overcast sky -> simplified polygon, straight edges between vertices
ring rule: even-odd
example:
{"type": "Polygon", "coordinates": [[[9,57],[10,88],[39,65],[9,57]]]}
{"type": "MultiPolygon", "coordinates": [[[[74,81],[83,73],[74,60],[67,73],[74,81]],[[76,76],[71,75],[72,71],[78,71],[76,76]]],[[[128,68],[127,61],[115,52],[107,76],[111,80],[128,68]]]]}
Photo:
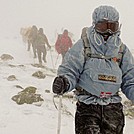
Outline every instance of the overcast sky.
{"type": "Polygon", "coordinates": [[[82,27],[86,26],[90,26],[92,23],[92,13],[95,8],[101,5],[111,5],[113,6],[119,11],[120,15],[120,21],[122,24],[122,31],[121,35],[124,42],[130,46],[134,47],[134,43],[133,39],[134,33],[134,27],[133,23],[134,17],[134,4],[133,0],[0,0],[0,18],[1,34],[8,35],[19,35],[19,31],[21,27],[25,27],[35,25],[39,28],[41,27],[45,29],[44,30],[48,38],[52,38],[56,35],[55,34],[56,31],[60,33],[62,28],[66,28],[70,31],[75,34],[77,40],[80,36],[81,31],[82,27]]]}

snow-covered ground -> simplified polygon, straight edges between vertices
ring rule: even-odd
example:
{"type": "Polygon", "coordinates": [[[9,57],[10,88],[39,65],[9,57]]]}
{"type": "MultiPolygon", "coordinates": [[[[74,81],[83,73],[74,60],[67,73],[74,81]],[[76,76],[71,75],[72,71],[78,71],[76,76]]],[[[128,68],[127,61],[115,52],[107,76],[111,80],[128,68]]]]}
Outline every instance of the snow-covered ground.
{"type": "MultiPolygon", "coordinates": [[[[58,111],[55,107],[54,103],[58,106],[59,98],[54,98],[54,102],[53,100],[54,95],[52,92],[51,88],[53,80],[57,73],[53,73],[52,71],[41,68],[37,68],[30,65],[38,62],[38,59],[33,59],[32,51],[30,52],[26,51],[26,45],[22,41],[19,36],[15,38],[4,38],[0,40],[0,56],[3,54],[8,54],[13,55],[14,59],[10,61],[4,61],[0,60],[0,117],[0,134],[56,134],[58,125],[58,111]],[[37,92],[42,95],[40,96],[45,100],[40,107],[34,104],[27,104],[19,105],[14,102],[11,98],[19,92],[23,90],[14,86],[19,85],[24,88],[29,86],[33,86],[37,88],[37,92]],[[48,74],[45,79],[39,79],[32,76],[33,72],[40,70],[48,74]],[[7,78],[11,75],[16,75],[17,80],[12,81],[8,81],[7,78]],[[45,90],[50,90],[50,93],[45,92],[45,90]],[[15,65],[13,67],[9,65],[15,65]],[[19,66],[23,64],[25,66],[19,66]]],[[[63,104],[61,115],[61,134],[74,134],[74,124],[75,104],[75,100],[70,98],[63,98],[62,102],[63,104]]],[[[57,54],[52,47],[52,51],[47,51],[47,62],[46,66],[52,69],[56,69],[61,62],[61,56],[59,55],[56,66],[55,67],[55,63],[57,58],[57,54]]],[[[130,119],[126,117],[126,124],[124,132],[126,134],[133,134],[134,126],[134,120],[130,119]]]]}
{"type": "MultiPolygon", "coordinates": [[[[33,57],[32,51],[30,52],[26,51],[26,45],[23,44],[21,38],[12,39],[8,38],[4,39],[1,39],[0,44],[0,55],[5,54],[9,54],[13,56],[15,60],[9,61],[4,61],[0,60],[0,90],[0,126],[0,134],[16,134],[14,133],[23,134],[52,134],[56,133],[57,129],[58,114],[58,110],[55,107],[53,102],[53,98],[54,94],[52,93],[51,88],[52,82],[56,73],[54,73],[48,70],[31,66],[31,64],[38,63],[38,61],[39,60],[31,58],[33,57]],[[44,100],[43,104],[41,106],[37,106],[33,104],[31,105],[29,104],[17,105],[11,98],[23,89],[17,88],[16,88],[15,84],[16,85],[19,85],[24,88],[29,86],[33,86],[37,88],[38,93],[41,94],[41,95],[44,100]],[[51,76],[47,75],[45,79],[41,79],[35,78],[31,75],[35,72],[39,70],[43,71],[47,74],[51,74],[49,75],[51,76]],[[12,81],[8,81],[7,78],[11,75],[15,75],[17,79],[18,80],[12,81]],[[46,93],[45,90],[50,90],[50,93],[46,93]],[[14,65],[17,67],[12,67],[8,65],[14,65]],[[23,66],[18,66],[20,65],[25,65],[23,66]]],[[[74,119],[73,117],[64,112],[62,115],[62,133],[66,134],[71,133],[69,134],[74,133],[73,127],[74,119]]],[[[57,55],[58,54],[53,51],[48,51],[47,58],[47,64],[46,66],[53,69],[53,67],[52,60],[55,66],[57,55]]],[[[64,100],[63,98],[63,105],[65,105],[64,108],[69,109],[69,111],[73,114],[74,114],[75,106],[72,100],[68,99],[64,100]]],[[[55,68],[57,68],[61,61],[61,57],[59,55],[58,59],[57,64],[55,68]]],[[[58,98],[54,99],[56,105],[58,106],[58,98]]]]}

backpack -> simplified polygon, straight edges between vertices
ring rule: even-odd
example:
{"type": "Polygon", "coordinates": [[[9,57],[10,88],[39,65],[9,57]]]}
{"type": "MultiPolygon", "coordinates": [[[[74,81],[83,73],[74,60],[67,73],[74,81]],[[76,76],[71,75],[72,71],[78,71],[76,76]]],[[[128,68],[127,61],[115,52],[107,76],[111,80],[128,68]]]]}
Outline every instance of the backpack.
{"type": "Polygon", "coordinates": [[[87,37],[87,32],[86,34],[87,28],[88,27],[84,27],[82,30],[81,39],[83,40],[84,50],[84,55],[85,63],[87,59],[90,58],[95,58],[104,59],[113,60],[118,63],[119,67],[121,66],[122,59],[123,55],[124,45],[123,43],[121,44],[120,49],[118,53],[118,56],[113,58],[109,57],[111,56],[106,56],[98,54],[93,54],[91,51],[91,49],[89,41],[87,37]]]}

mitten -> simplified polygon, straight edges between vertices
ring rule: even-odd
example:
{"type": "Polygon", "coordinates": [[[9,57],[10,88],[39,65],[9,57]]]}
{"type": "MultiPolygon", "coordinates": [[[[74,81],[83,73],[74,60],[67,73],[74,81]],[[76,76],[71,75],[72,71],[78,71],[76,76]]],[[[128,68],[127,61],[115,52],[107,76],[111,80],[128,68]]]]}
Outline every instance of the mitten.
{"type": "Polygon", "coordinates": [[[69,85],[68,79],[63,76],[59,76],[55,78],[53,84],[52,88],[53,92],[57,94],[61,94],[65,93],[68,89],[69,85]]]}

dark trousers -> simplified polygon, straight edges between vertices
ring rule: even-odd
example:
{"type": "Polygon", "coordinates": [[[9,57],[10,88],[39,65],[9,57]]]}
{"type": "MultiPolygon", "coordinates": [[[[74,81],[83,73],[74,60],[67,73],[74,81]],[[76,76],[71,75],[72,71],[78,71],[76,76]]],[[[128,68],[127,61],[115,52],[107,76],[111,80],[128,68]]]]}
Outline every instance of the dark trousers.
{"type": "Polygon", "coordinates": [[[34,42],[32,42],[32,45],[34,57],[34,58],[38,57],[36,55],[36,43],[34,42]]]}
{"type": "Polygon", "coordinates": [[[29,40],[27,41],[28,45],[27,51],[30,51],[31,43],[29,40]]]}
{"type": "Polygon", "coordinates": [[[76,134],[123,134],[124,122],[124,120],[123,107],[121,103],[116,103],[103,106],[99,105],[92,105],[94,104],[87,105],[81,102],[77,102],[77,108],[75,116],[75,130],[76,134]]]}
{"type": "Polygon", "coordinates": [[[40,64],[42,64],[42,58],[43,60],[46,64],[46,55],[47,53],[45,45],[40,45],[39,47],[39,45],[35,48],[37,48],[38,59],[40,64]],[[42,54],[43,54],[43,55],[42,56],[42,54]]]}

